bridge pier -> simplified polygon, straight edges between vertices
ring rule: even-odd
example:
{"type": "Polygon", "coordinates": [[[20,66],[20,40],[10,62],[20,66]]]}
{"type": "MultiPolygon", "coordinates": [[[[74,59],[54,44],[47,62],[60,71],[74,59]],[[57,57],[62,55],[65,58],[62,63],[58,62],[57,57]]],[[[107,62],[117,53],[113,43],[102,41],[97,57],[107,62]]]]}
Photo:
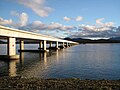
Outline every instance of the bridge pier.
{"type": "Polygon", "coordinates": [[[41,50],[43,48],[43,44],[41,40],[39,44],[39,49],[41,50]]]}
{"type": "Polygon", "coordinates": [[[42,40],[44,41],[40,41],[39,46],[39,48],[38,49],[43,52],[48,52],[47,48],[46,47],[47,43],[46,40],[42,40]]]}
{"type": "Polygon", "coordinates": [[[16,55],[16,39],[14,38],[7,38],[7,55],[11,56],[12,55],[16,55]]]}
{"type": "Polygon", "coordinates": [[[43,50],[46,51],[46,40],[44,40],[43,43],[43,50]]]}
{"type": "Polygon", "coordinates": [[[52,42],[50,42],[50,46],[48,47],[52,47],[52,42]]]}
{"type": "Polygon", "coordinates": [[[59,44],[57,40],[55,43],[55,47],[52,46],[52,42],[50,42],[49,50],[50,49],[55,50],[59,49],[59,44]]]}
{"type": "Polygon", "coordinates": [[[64,42],[61,42],[59,48],[62,49],[64,48],[64,42]]]}
{"type": "Polygon", "coordinates": [[[69,43],[68,45],[69,47],[73,45],[69,43]]]}
{"type": "Polygon", "coordinates": [[[7,40],[7,57],[5,58],[10,59],[19,59],[19,55],[16,55],[16,38],[8,37],[7,40]]]}
{"type": "Polygon", "coordinates": [[[43,50],[44,52],[48,52],[48,50],[46,48],[46,40],[44,40],[43,43],[43,50]]]}
{"type": "Polygon", "coordinates": [[[65,47],[65,43],[63,41],[62,46],[64,49],[65,47]]]}
{"type": "Polygon", "coordinates": [[[19,59],[19,55],[16,55],[16,38],[8,37],[7,40],[7,55],[0,55],[0,59],[7,59],[5,60],[12,59],[19,59]]]}
{"type": "Polygon", "coordinates": [[[57,40],[56,43],[56,47],[54,48],[59,49],[59,44],[57,40]]]}
{"type": "Polygon", "coordinates": [[[68,43],[68,42],[64,44],[66,45],[64,45],[66,49],[68,47],[68,43]]]}
{"type": "Polygon", "coordinates": [[[68,47],[68,41],[66,44],[66,47],[68,47]]]}
{"type": "Polygon", "coordinates": [[[24,50],[24,41],[22,40],[20,40],[20,50],[24,50]]]}

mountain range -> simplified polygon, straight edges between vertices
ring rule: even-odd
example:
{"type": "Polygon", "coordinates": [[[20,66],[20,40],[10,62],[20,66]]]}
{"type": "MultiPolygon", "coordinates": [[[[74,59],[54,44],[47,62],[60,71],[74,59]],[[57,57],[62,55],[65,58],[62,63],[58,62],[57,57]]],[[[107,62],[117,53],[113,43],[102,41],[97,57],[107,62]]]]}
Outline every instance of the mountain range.
{"type": "Polygon", "coordinates": [[[107,39],[100,39],[94,40],[81,38],[73,38],[67,37],[63,39],[73,41],[77,42],[82,43],[120,43],[120,37],[114,37],[107,39]]]}

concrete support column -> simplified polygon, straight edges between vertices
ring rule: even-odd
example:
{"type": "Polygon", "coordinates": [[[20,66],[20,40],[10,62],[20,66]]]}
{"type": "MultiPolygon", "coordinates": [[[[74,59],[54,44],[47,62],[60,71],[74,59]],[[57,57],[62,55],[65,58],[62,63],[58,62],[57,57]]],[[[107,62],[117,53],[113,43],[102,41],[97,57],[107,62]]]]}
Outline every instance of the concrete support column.
{"type": "Polygon", "coordinates": [[[46,40],[44,40],[43,43],[43,50],[46,51],[46,40]]]}
{"type": "Polygon", "coordinates": [[[66,44],[67,48],[68,46],[68,41],[66,44]]]}
{"type": "Polygon", "coordinates": [[[68,45],[71,46],[71,43],[68,45]]]}
{"type": "Polygon", "coordinates": [[[65,43],[63,41],[62,46],[65,47],[65,43]]]}
{"type": "Polygon", "coordinates": [[[69,48],[71,46],[69,42],[68,44],[69,48]]]}
{"type": "Polygon", "coordinates": [[[42,41],[40,41],[39,46],[40,49],[44,48],[43,47],[42,41]]]}
{"type": "Polygon", "coordinates": [[[58,41],[56,41],[56,48],[58,48],[58,41]]]}
{"type": "Polygon", "coordinates": [[[50,42],[50,47],[52,47],[52,42],[50,42]]]}
{"type": "Polygon", "coordinates": [[[20,50],[24,50],[24,41],[22,40],[20,40],[20,50]]]}
{"type": "Polygon", "coordinates": [[[7,40],[7,54],[8,56],[15,55],[16,55],[16,39],[14,38],[9,37],[7,40]]]}

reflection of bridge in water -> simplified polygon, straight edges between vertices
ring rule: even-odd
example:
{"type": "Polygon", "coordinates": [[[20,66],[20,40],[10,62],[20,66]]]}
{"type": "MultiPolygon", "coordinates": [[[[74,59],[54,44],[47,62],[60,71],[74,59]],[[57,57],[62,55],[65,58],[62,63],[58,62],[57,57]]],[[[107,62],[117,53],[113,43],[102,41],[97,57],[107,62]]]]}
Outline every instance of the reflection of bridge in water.
{"type": "Polygon", "coordinates": [[[26,64],[26,60],[24,59],[26,59],[24,54],[27,52],[20,52],[20,59],[16,60],[2,60],[1,62],[7,63],[5,65],[7,66],[2,65],[4,66],[0,66],[2,67],[0,68],[5,67],[7,68],[2,72],[5,72],[4,74],[6,75],[4,76],[10,76],[11,77],[16,76],[20,76],[18,75],[22,72],[20,71],[24,72],[23,68],[27,70],[28,68],[28,73],[25,74],[30,74],[29,71],[32,71],[30,70],[35,71],[37,70],[33,70],[36,69],[36,65],[35,67],[34,65],[38,64],[39,62],[42,64],[39,64],[43,67],[45,68],[43,69],[47,69],[50,62],[49,60],[48,62],[48,57],[51,57],[49,56],[53,55],[57,58],[55,58],[57,62],[58,57],[59,57],[58,53],[58,49],[56,52],[55,50],[53,54],[49,53],[49,52],[40,53],[36,53],[40,55],[37,55],[40,57],[36,59],[39,61],[37,62],[33,62],[31,63],[33,66],[33,68],[31,67],[28,66],[30,65],[25,66],[26,64]]]}
{"type": "Polygon", "coordinates": [[[39,34],[34,33],[20,30],[15,29],[2,26],[0,26],[0,39],[4,39],[7,40],[7,55],[0,55],[0,58],[7,59],[15,59],[19,58],[19,55],[16,55],[16,42],[17,40],[19,44],[20,42],[20,51],[35,51],[37,50],[25,50],[24,47],[24,43],[25,45],[24,41],[26,40],[30,40],[30,42],[34,43],[33,42],[39,43],[39,49],[37,51],[40,52],[44,52],[48,51],[47,49],[47,45],[49,42],[49,49],[56,49],[56,50],[60,48],[64,48],[72,45],[78,44],[78,43],[71,41],[69,41],[53,37],[45,35],[39,34]],[[53,44],[54,42],[55,46],[53,48],[53,44]]]}

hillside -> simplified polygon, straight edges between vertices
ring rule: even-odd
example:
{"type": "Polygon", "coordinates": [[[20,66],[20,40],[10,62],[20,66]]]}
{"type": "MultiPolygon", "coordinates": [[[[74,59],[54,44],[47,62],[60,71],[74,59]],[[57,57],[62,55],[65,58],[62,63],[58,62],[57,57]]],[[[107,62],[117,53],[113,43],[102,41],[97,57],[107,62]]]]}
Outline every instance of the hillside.
{"type": "Polygon", "coordinates": [[[73,38],[67,37],[63,39],[73,41],[77,42],[82,43],[120,43],[120,37],[116,37],[108,39],[103,39],[93,40],[89,39],[77,38],[73,38]]]}

